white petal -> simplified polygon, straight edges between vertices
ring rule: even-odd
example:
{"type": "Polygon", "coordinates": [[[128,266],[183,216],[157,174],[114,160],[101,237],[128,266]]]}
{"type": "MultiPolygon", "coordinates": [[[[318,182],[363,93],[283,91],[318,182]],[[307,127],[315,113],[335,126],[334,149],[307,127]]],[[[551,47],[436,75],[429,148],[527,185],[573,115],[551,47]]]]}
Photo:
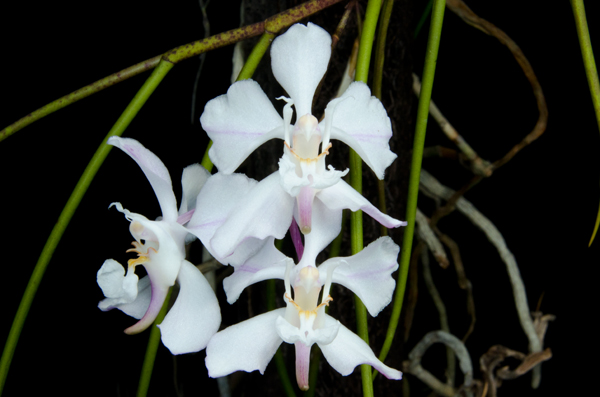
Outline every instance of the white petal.
{"type": "Polygon", "coordinates": [[[311,114],[311,110],[314,93],[327,68],[331,54],[331,37],[324,29],[309,22],[307,26],[296,24],[289,28],[287,32],[274,40],[271,50],[272,68],[275,77],[294,102],[296,110],[297,119],[306,114],[311,114]]]}
{"type": "MultiPolygon", "coordinates": [[[[245,194],[237,207],[229,215],[226,220],[216,231],[210,242],[212,250],[216,253],[215,257],[229,257],[243,241],[249,238],[263,240],[271,236],[280,239],[284,237],[290,226],[293,213],[294,199],[285,192],[281,187],[279,179],[279,173],[275,172],[255,185],[245,194]]],[[[238,191],[230,194],[240,194],[238,191]]]]}
{"type": "Polygon", "coordinates": [[[312,231],[304,236],[305,245],[302,259],[302,263],[308,262],[314,264],[318,254],[326,248],[339,234],[341,230],[342,214],[342,209],[329,209],[323,202],[319,200],[318,194],[312,205],[312,231]]]}
{"type": "Polygon", "coordinates": [[[104,294],[106,298],[99,303],[98,307],[103,311],[107,311],[116,308],[121,308],[122,305],[134,302],[138,294],[138,276],[132,271],[128,271],[125,277],[125,270],[122,265],[112,259],[107,259],[97,273],[97,282],[104,294]]]}
{"type": "Polygon", "coordinates": [[[203,167],[199,164],[193,164],[183,169],[182,177],[182,198],[178,214],[181,215],[191,210],[195,209],[196,201],[198,194],[210,176],[210,173],[203,167]]]}
{"type": "Polygon", "coordinates": [[[223,280],[223,284],[227,297],[227,301],[231,304],[237,300],[244,289],[248,286],[263,280],[272,279],[281,279],[283,280],[287,263],[292,260],[287,257],[274,247],[274,238],[270,237],[258,253],[239,266],[236,266],[233,274],[223,280]]]}
{"type": "Polygon", "coordinates": [[[282,317],[277,318],[276,323],[277,332],[281,339],[287,343],[294,344],[292,343],[300,342],[307,346],[312,346],[312,344],[316,343],[325,345],[331,343],[336,337],[341,325],[337,320],[330,322],[326,321],[324,326],[311,331],[303,331],[299,328],[291,324],[282,316],[282,317]]]}
{"type": "Polygon", "coordinates": [[[195,352],[205,348],[210,338],[218,331],[221,320],[220,308],[214,292],[208,282],[197,268],[187,261],[183,261],[178,277],[180,288],[179,294],[174,304],[167,314],[163,322],[158,326],[161,331],[161,338],[163,343],[174,355],[195,352]]]}
{"type": "MultiPolygon", "coordinates": [[[[361,364],[368,364],[383,374],[386,378],[399,380],[403,377],[401,372],[387,366],[377,359],[369,346],[360,337],[349,330],[345,326],[340,325],[338,333],[335,339],[329,344],[318,344],[324,356],[330,365],[344,377],[352,373],[355,367],[361,364]]],[[[336,320],[327,315],[327,324],[336,320]]]]}
{"type": "MultiPolygon", "coordinates": [[[[340,98],[335,99],[328,104],[327,109],[335,109],[331,112],[327,112],[327,118],[332,113],[332,119],[331,139],[341,140],[354,149],[365,162],[375,173],[379,179],[383,179],[385,169],[393,162],[397,155],[390,151],[389,140],[392,135],[391,123],[386,111],[381,103],[377,98],[372,96],[368,86],[361,82],[353,82],[340,98]]],[[[323,120],[321,129],[327,121],[323,120]]]]}
{"type": "Polygon", "coordinates": [[[222,226],[232,212],[238,207],[242,206],[249,191],[258,183],[242,174],[226,175],[222,173],[218,173],[210,177],[197,197],[196,209],[192,218],[186,226],[189,232],[198,237],[213,257],[223,264],[240,265],[257,252],[266,242],[252,237],[245,240],[235,248],[235,254],[226,257],[220,256],[212,249],[210,242],[218,228],[222,226]]]}
{"type": "Polygon", "coordinates": [[[200,119],[203,128],[213,142],[209,154],[212,161],[220,171],[229,174],[235,171],[242,162],[257,148],[266,141],[275,138],[283,138],[283,120],[258,84],[252,80],[244,80],[233,84],[225,95],[220,96],[208,102],[200,119]]]}
{"type": "Polygon", "coordinates": [[[142,277],[137,284],[137,289],[138,291],[136,299],[132,302],[123,304],[118,307],[119,310],[132,317],[137,319],[141,319],[148,310],[151,300],[151,285],[150,280],[148,276],[142,277]]]}
{"type": "Polygon", "coordinates": [[[285,309],[281,308],[254,317],[238,324],[229,327],[213,336],[207,346],[205,363],[211,377],[221,377],[242,370],[248,372],[259,370],[262,375],[266,367],[274,355],[282,341],[276,331],[275,323],[277,318],[284,315],[285,309]]]}
{"type": "Polygon", "coordinates": [[[400,221],[380,212],[377,208],[368,202],[365,198],[349,185],[345,181],[341,180],[336,184],[319,192],[317,196],[329,209],[349,209],[352,211],[362,210],[383,225],[389,228],[393,228],[401,226],[406,226],[406,222],[400,221]]]}
{"type": "Polygon", "coordinates": [[[319,273],[324,282],[329,266],[336,266],[331,280],[335,283],[340,284],[353,291],[362,301],[372,316],[375,316],[386,306],[391,302],[395,286],[395,281],[391,275],[398,267],[397,260],[399,248],[390,237],[382,237],[370,244],[358,254],[345,258],[331,258],[319,266],[319,273]]]}
{"type": "Polygon", "coordinates": [[[129,138],[124,138],[112,136],[107,143],[119,148],[129,155],[140,167],[146,176],[152,187],[156,195],[160,205],[163,219],[169,221],[176,221],[177,217],[177,204],[173,191],[171,179],[168,170],[160,159],[136,140],[129,138]]]}

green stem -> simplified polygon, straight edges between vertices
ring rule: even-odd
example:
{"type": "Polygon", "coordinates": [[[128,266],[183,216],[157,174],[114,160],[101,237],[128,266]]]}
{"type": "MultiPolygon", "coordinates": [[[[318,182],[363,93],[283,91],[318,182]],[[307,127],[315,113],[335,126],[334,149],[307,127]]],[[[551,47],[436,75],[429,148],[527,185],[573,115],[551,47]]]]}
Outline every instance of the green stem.
{"type": "Polygon", "coordinates": [[[275,34],[269,32],[265,32],[262,36],[259,41],[254,47],[252,51],[248,57],[245,63],[236,80],[239,81],[249,79],[253,76],[253,74],[264,55],[270,46],[271,43],[275,37],[275,34]]]}
{"type": "MultiPolygon", "coordinates": [[[[576,28],[580,44],[584,66],[595,112],[598,125],[600,130],[600,85],[589,33],[585,10],[583,0],[571,0],[571,4],[575,18],[576,28]]],[[[594,240],[600,225],[600,207],[599,209],[591,238],[589,242],[589,247],[594,240]]]]}
{"type": "Polygon", "coordinates": [[[137,397],[145,397],[148,391],[159,343],[161,339],[160,329],[155,325],[162,322],[168,310],[171,296],[173,288],[171,288],[168,293],[162,308],[152,326],[151,327],[149,339],[144,359],[137,392],[137,397]]]}
{"type": "Polygon", "coordinates": [[[136,64],[99,80],[62,97],[44,106],[25,116],[4,129],[0,131],[0,142],[14,133],[34,122],[52,113],[89,96],[148,70],[154,69],[161,59],[160,55],[136,64]]]}
{"type": "MultiPolygon", "coordinates": [[[[367,83],[372,50],[378,18],[380,13],[381,5],[381,0],[369,0],[362,29],[356,69],[356,75],[355,80],[367,83]]],[[[351,250],[352,254],[356,254],[363,249],[363,234],[362,211],[356,211],[351,214],[351,250]]],[[[362,160],[354,150],[350,149],[350,181],[353,188],[362,194],[362,160]]],[[[356,315],[357,327],[357,334],[369,345],[368,324],[367,313],[366,308],[359,298],[355,296],[356,315]]],[[[370,397],[374,395],[372,381],[371,367],[366,364],[361,364],[361,373],[363,392],[363,397],[370,397]]]]}
{"type": "MultiPolygon", "coordinates": [[[[385,0],[381,13],[381,16],[379,24],[378,34],[375,52],[373,83],[373,93],[380,101],[382,97],[381,87],[382,87],[383,72],[385,57],[385,47],[388,28],[393,8],[394,0],[385,0]]],[[[379,209],[383,213],[387,213],[385,197],[385,180],[378,180],[378,187],[379,209]]],[[[388,236],[388,229],[384,226],[380,224],[380,236],[388,236]]]]}
{"type": "Polygon", "coordinates": [[[400,260],[398,281],[395,293],[393,309],[385,340],[379,358],[382,362],[386,358],[392,343],[398,323],[402,306],[406,286],[414,232],[421,165],[431,96],[443,21],[445,6],[445,0],[434,0],[433,9],[426,54],[421,92],[419,100],[415,133],[413,145],[413,153],[410,174],[406,218],[408,224],[404,231],[400,260]]]}
{"type": "Polygon", "coordinates": [[[14,352],[24,323],[28,312],[44,273],[56,247],[81,200],[99,168],[110,151],[112,146],[105,144],[109,137],[115,135],[120,136],[174,64],[165,61],[161,61],[119,118],[102,142],[83,173],[58,219],[43,249],[27,286],[13,322],[0,362],[0,395],[3,389],[14,352]]]}
{"type": "Polygon", "coordinates": [[[312,0],[278,14],[263,21],[250,25],[225,32],[172,49],[161,56],[157,56],[100,80],[92,84],[65,96],[35,111],[0,131],[0,141],[35,121],[51,113],[112,85],[156,66],[161,58],[174,64],[211,50],[225,46],[265,33],[274,34],[287,27],[325,8],[337,3],[342,0],[312,0]]]}

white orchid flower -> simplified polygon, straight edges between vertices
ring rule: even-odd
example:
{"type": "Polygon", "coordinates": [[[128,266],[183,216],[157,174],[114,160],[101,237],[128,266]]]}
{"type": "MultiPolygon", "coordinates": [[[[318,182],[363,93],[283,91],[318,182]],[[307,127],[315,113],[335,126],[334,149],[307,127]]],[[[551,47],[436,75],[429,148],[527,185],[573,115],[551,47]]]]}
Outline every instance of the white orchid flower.
{"type": "MultiPolygon", "coordinates": [[[[341,97],[333,100],[326,106],[325,117],[321,123],[311,114],[312,101],[317,87],[325,73],[331,54],[331,37],[326,31],[310,22],[307,26],[296,24],[273,42],[271,53],[273,74],[291,98],[280,97],[287,102],[281,118],[257,82],[250,80],[241,81],[232,85],[226,94],[211,100],[206,106],[200,120],[203,127],[214,143],[208,154],[221,173],[230,174],[257,148],[270,139],[279,138],[284,140],[283,155],[279,162],[279,172],[263,181],[262,191],[282,190],[294,198],[300,229],[306,235],[312,230],[312,219],[313,203],[316,197],[331,208],[336,205],[354,210],[362,209],[387,227],[399,227],[402,222],[380,216],[367,201],[361,198],[359,194],[340,179],[349,171],[336,171],[330,166],[326,169],[325,158],[332,146],[330,139],[341,140],[355,150],[375,173],[379,179],[383,179],[385,170],[397,156],[390,151],[388,142],[392,134],[391,123],[381,102],[372,96],[367,85],[360,82],[352,83],[341,97]],[[296,112],[296,126],[289,126],[293,115],[292,104],[296,112]]],[[[286,218],[291,220],[291,211],[287,211],[286,218]]]]}
{"type": "Polygon", "coordinates": [[[303,390],[308,390],[308,371],[311,346],[316,342],[331,366],[343,376],[349,375],[358,364],[369,364],[390,379],[401,379],[402,373],[387,366],[377,359],[367,343],[336,320],[325,313],[324,308],[333,300],[329,294],[332,281],[344,285],[360,297],[371,315],[376,316],[391,300],[395,284],[390,274],[398,268],[397,259],[399,248],[389,237],[381,237],[355,256],[329,259],[317,268],[314,264],[316,255],[313,245],[317,241],[308,235],[306,243],[306,249],[300,263],[295,266],[290,258],[281,259],[282,254],[276,255],[274,251],[262,250],[225,280],[224,286],[230,301],[236,299],[245,286],[267,278],[280,278],[284,280],[286,308],[277,309],[229,327],[215,335],[210,341],[207,347],[206,365],[211,377],[221,377],[240,370],[249,372],[259,370],[261,375],[282,342],[294,344],[296,352],[296,376],[299,387],[303,390]],[[322,289],[321,303],[317,302],[322,289]]]}
{"type": "MultiPolygon", "coordinates": [[[[209,179],[197,198],[196,210],[187,226],[188,231],[197,236],[214,257],[223,264],[240,265],[264,246],[269,238],[283,238],[290,227],[293,216],[300,226],[302,216],[295,199],[284,190],[279,182],[279,176],[276,172],[259,182],[240,174],[226,175],[220,172],[209,179]]],[[[341,231],[342,209],[362,210],[387,227],[396,227],[407,224],[382,213],[355,190],[342,180],[334,186],[318,191],[312,204],[312,232],[304,237],[311,236],[317,253],[323,250],[341,231]]]]}
{"type": "Polygon", "coordinates": [[[135,240],[132,249],[126,251],[137,253],[137,258],[129,260],[126,275],[123,266],[111,259],[106,261],[98,272],[97,281],[107,298],[99,302],[99,308],[104,311],[117,308],[140,321],[125,330],[126,334],[136,334],[148,328],[156,318],[164,302],[169,289],[177,281],[181,289],[174,304],[159,327],[163,344],[174,354],[180,354],[198,351],[206,347],[208,341],[218,330],[221,318],[219,305],[212,288],[199,270],[185,259],[185,242],[188,231],[183,225],[189,221],[193,213],[198,193],[209,176],[208,172],[197,164],[185,168],[182,177],[183,198],[178,212],[170,177],[167,169],[159,158],[134,139],[111,137],[107,142],[121,149],[137,162],[149,181],[158,199],[162,214],[162,220],[152,221],[143,216],[124,209],[120,203],[112,203],[130,222],[130,231],[135,240]],[[139,280],[134,271],[136,265],[143,265],[149,275],[139,280]]]}

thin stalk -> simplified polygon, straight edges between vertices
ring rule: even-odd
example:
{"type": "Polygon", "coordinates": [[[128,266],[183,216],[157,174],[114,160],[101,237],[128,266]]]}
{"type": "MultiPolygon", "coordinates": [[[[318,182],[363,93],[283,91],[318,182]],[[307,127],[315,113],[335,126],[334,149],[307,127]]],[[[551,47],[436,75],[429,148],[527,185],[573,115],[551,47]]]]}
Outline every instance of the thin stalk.
{"type": "MultiPolygon", "coordinates": [[[[369,0],[367,7],[363,24],[357,61],[355,81],[367,82],[374,38],[381,7],[381,0],[369,0]]],[[[353,255],[359,253],[363,248],[363,234],[362,211],[351,212],[351,251],[353,255]]],[[[354,150],[350,149],[350,181],[353,188],[362,194],[362,160],[354,150]]],[[[367,313],[366,308],[360,299],[355,295],[356,316],[357,326],[357,334],[369,345],[367,313]]],[[[363,392],[363,397],[370,397],[374,396],[372,381],[371,367],[367,364],[361,364],[361,373],[363,392]]]]}
{"type": "Polygon", "coordinates": [[[121,136],[124,131],[174,64],[165,61],[161,61],[116,122],[102,142],[83,173],[65,206],[46,243],[31,276],[16,314],[0,361],[0,395],[3,389],[15,349],[18,342],[19,336],[36,292],[52,255],[80,202],[101,165],[113,146],[105,144],[109,137],[114,135],[121,136]]]}
{"type": "MultiPolygon", "coordinates": [[[[373,80],[373,94],[381,101],[382,95],[381,91],[385,58],[385,47],[388,28],[393,8],[394,0],[385,0],[385,1],[382,7],[381,16],[379,23],[379,27],[375,52],[373,80]]],[[[379,209],[382,213],[387,213],[385,197],[385,180],[378,180],[378,187],[379,209]]],[[[380,236],[388,236],[388,229],[384,226],[380,224],[380,236]]]]}
{"type": "Polygon", "coordinates": [[[177,47],[167,52],[109,76],[63,97],[35,111],[0,131],[0,141],[35,121],[64,107],[112,85],[156,66],[161,58],[175,64],[189,58],[197,56],[208,51],[235,43],[239,41],[254,37],[266,32],[273,34],[321,10],[341,1],[342,0],[312,0],[299,5],[260,22],[228,31],[200,40],[177,47]]]}
{"type": "MultiPolygon", "coordinates": [[[[571,4],[575,18],[576,28],[580,44],[584,66],[592,99],[594,109],[598,125],[600,130],[600,85],[589,33],[585,10],[583,0],[571,0],[571,4]]],[[[600,225],[600,207],[599,209],[591,238],[589,242],[589,247],[594,240],[600,225]]]]}
{"type": "Polygon", "coordinates": [[[150,328],[150,334],[144,360],[137,392],[137,397],[146,397],[148,391],[151,378],[156,355],[161,337],[160,330],[156,325],[162,322],[168,310],[173,289],[172,287],[168,293],[164,303],[154,323],[150,328]]]}
{"type": "Polygon", "coordinates": [[[445,6],[445,0],[434,0],[424,68],[422,85],[418,108],[409,183],[406,218],[408,224],[404,230],[398,280],[395,293],[392,313],[386,336],[379,359],[384,362],[390,349],[399,320],[406,286],[414,232],[421,165],[431,96],[443,21],[445,6]]]}

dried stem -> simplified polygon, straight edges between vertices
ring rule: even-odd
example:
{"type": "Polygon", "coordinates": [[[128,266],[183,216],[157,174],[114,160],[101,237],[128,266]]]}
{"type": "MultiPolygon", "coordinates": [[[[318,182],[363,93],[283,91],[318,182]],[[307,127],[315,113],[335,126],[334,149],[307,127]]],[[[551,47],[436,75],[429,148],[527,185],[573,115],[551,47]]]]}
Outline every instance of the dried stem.
{"type": "MultiPolygon", "coordinates": [[[[485,233],[491,243],[495,246],[507,268],[507,270],[513,290],[513,294],[519,318],[522,327],[529,341],[529,351],[533,353],[542,351],[542,344],[536,332],[529,309],[524,285],[515,258],[508,248],[502,235],[492,223],[468,201],[462,197],[456,199],[456,208],[468,218],[473,223],[485,233]]],[[[453,190],[441,184],[431,175],[423,170],[421,173],[421,188],[424,193],[429,196],[439,197],[448,200],[456,193],[453,190]]]]}
{"type": "Polygon", "coordinates": [[[454,351],[459,361],[460,368],[464,375],[464,387],[467,396],[472,396],[470,389],[473,379],[473,372],[472,363],[468,351],[462,342],[454,336],[446,332],[437,330],[427,333],[423,338],[411,351],[408,356],[409,360],[403,362],[403,371],[410,373],[418,378],[429,386],[437,394],[448,397],[454,397],[458,392],[456,389],[449,385],[443,383],[421,366],[421,359],[429,347],[435,343],[443,343],[454,351]]]}

